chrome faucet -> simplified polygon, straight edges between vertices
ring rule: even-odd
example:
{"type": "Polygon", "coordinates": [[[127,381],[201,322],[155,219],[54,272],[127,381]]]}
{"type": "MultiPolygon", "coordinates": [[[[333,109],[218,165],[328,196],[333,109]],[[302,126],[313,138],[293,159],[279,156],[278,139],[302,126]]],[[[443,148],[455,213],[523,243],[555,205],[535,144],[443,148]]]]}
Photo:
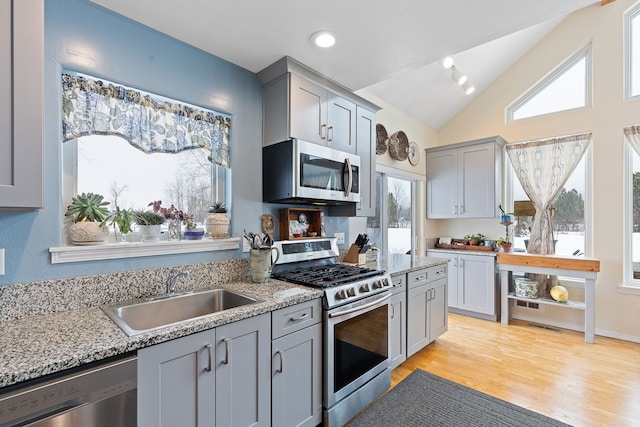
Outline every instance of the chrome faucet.
{"type": "Polygon", "coordinates": [[[188,278],[190,273],[187,271],[176,272],[176,269],[171,269],[167,278],[166,283],[166,290],[165,295],[171,295],[175,293],[175,284],[178,278],[182,276],[188,278]]]}

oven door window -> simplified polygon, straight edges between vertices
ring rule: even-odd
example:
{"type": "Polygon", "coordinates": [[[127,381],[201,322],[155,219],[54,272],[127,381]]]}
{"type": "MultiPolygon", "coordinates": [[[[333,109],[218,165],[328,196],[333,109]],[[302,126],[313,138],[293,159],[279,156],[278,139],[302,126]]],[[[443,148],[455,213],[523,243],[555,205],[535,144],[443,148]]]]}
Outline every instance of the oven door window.
{"type": "Polygon", "coordinates": [[[335,335],[334,342],[334,393],[338,391],[387,359],[388,355],[388,305],[380,307],[335,325],[334,330],[335,335]]]}
{"type": "MultiPolygon", "coordinates": [[[[348,169],[345,162],[341,162],[313,155],[302,153],[300,156],[300,184],[302,187],[335,191],[345,191],[349,178],[348,169]]],[[[359,193],[359,167],[355,165],[351,165],[352,177],[352,182],[351,193],[359,193]]]]}

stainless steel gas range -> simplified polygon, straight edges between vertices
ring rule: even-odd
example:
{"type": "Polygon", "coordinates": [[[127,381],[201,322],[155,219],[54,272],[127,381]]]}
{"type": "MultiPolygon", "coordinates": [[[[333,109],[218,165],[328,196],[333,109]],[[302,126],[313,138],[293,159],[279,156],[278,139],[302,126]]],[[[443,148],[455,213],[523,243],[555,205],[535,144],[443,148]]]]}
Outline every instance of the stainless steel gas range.
{"type": "Polygon", "coordinates": [[[342,426],[350,419],[390,387],[390,373],[388,357],[389,343],[389,301],[391,294],[392,282],[388,274],[379,270],[336,263],[339,253],[335,238],[323,238],[274,242],[282,255],[273,269],[272,278],[307,286],[324,288],[323,307],[324,348],[323,355],[323,392],[324,424],[330,426],[342,426]]]}

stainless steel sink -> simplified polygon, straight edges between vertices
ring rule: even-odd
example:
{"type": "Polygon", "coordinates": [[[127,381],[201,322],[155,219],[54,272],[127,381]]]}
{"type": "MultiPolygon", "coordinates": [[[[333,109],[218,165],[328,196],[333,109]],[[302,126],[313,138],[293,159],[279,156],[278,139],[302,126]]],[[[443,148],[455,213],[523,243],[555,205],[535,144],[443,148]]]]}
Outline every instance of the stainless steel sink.
{"type": "Polygon", "coordinates": [[[259,302],[260,300],[232,291],[224,289],[213,289],[209,290],[152,299],[143,299],[125,302],[120,304],[101,306],[102,310],[129,336],[155,330],[230,309],[259,302]]]}

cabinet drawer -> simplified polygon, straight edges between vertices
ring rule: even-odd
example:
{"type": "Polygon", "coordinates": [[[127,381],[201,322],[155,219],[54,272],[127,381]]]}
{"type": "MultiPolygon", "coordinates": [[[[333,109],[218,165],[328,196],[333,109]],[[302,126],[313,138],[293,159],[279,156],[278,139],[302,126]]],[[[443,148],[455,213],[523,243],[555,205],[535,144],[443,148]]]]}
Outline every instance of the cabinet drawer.
{"type": "Polygon", "coordinates": [[[322,321],[322,299],[318,298],[307,302],[280,309],[272,312],[272,340],[299,330],[322,321]]]}
{"type": "Polygon", "coordinates": [[[407,282],[408,288],[412,288],[431,281],[447,276],[447,264],[443,264],[407,273],[407,282]]]}

